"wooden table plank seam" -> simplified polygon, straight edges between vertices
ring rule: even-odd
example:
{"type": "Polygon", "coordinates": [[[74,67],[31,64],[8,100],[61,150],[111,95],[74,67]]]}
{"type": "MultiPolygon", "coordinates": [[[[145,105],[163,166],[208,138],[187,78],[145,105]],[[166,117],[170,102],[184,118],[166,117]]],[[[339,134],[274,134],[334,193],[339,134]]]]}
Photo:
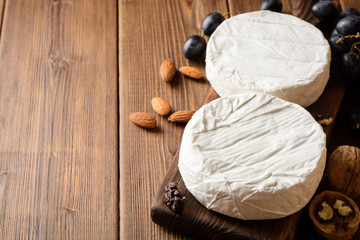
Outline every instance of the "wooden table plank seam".
{"type": "Polygon", "coordinates": [[[0,41],[1,41],[2,25],[4,18],[5,8],[6,4],[6,0],[0,0],[0,41]]]}

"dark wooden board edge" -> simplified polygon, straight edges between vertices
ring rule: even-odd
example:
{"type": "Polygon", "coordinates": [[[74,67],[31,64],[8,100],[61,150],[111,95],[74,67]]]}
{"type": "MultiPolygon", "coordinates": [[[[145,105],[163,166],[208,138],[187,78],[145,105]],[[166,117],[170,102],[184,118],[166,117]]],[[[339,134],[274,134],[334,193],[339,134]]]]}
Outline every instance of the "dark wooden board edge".
{"type": "Polygon", "coordinates": [[[271,239],[271,236],[275,235],[282,239],[292,239],[294,235],[299,220],[301,216],[301,212],[296,213],[288,217],[275,220],[245,221],[225,216],[207,209],[198,202],[185,187],[178,169],[178,153],[177,153],[171,166],[169,171],[165,177],[152,203],[151,210],[151,217],[154,222],[170,229],[203,239],[271,239]],[[168,209],[163,202],[164,189],[167,184],[173,181],[178,182],[181,190],[185,196],[184,205],[184,210],[182,214],[175,214],[168,209]],[[282,231],[283,228],[292,229],[292,231],[282,231]],[[164,219],[172,219],[168,221],[164,221],[164,219]]]}

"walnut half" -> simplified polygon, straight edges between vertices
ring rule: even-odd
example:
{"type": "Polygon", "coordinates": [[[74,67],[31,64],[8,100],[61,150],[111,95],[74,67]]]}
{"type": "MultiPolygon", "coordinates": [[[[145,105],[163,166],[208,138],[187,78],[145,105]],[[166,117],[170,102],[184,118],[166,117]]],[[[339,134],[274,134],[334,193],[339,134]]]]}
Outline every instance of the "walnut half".
{"type": "Polygon", "coordinates": [[[357,200],[360,196],[360,149],[354,146],[347,146],[343,145],[336,148],[332,153],[326,163],[326,176],[329,188],[336,191],[340,192],[348,196],[353,199],[357,200]]]}
{"type": "Polygon", "coordinates": [[[360,222],[360,213],[358,208],[355,202],[350,198],[343,194],[339,192],[331,191],[324,191],[313,198],[312,202],[310,203],[309,210],[309,214],[310,218],[318,233],[323,237],[329,240],[342,240],[349,239],[355,234],[358,229],[358,226],[360,222]]]}

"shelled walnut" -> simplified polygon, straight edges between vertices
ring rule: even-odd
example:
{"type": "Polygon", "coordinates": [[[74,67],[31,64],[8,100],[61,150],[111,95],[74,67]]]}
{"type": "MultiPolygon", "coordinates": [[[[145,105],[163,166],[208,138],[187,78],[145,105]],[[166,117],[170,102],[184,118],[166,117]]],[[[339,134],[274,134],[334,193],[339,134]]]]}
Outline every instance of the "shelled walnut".
{"type": "Polygon", "coordinates": [[[326,176],[328,184],[331,189],[336,191],[341,192],[353,199],[356,199],[360,197],[360,149],[356,147],[352,146],[340,146],[336,149],[335,149],[328,159],[326,167],[326,176]]]}
{"type": "Polygon", "coordinates": [[[346,217],[352,215],[353,212],[350,206],[348,206],[345,202],[338,199],[337,199],[334,204],[333,207],[338,210],[339,214],[340,215],[344,217],[346,217]]]}
{"type": "Polygon", "coordinates": [[[183,210],[184,204],[183,199],[184,201],[185,197],[184,198],[177,182],[171,182],[166,186],[165,187],[164,200],[163,200],[166,205],[169,209],[175,213],[180,214],[181,214],[183,210]]]}
{"type": "Polygon", "coordinates": [[[311,113],[314,118],[319,124],[324,125],[329,125],[333,122],[333,118],[329,115],[331,114],[325,113],[311,113]]]}
{"type": "Polygon", "coordinates": [[[339,192],[331,191],[324,191],[315,197],[312,201],[309,208],[309,214],[314,226],[319,234],[323,237],[329,240],[346,240],[351,238],[355,233],[357,231],[360,220],[360,213],[358,208],[355,202],[351,199],[345,195],[339,192]]]}
{"type": "Polygon", "coordinates": [[[331,206],[325,201],[321,203],[322,210],[321,208],[321,210],[319,209],[317,213],[319,215],[320,219],[321,219],[325,221],[330,220],[333,218],[334,214],[334,212],[331,206]]]}

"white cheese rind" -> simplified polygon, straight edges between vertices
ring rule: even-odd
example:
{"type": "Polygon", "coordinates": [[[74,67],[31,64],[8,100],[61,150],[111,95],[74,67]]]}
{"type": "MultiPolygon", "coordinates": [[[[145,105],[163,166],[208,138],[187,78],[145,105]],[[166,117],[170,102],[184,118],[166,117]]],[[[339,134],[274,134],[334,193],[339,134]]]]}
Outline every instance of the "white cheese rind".
{"type": "Polygon", "coordinates": [[[323,175],[326,157],[326,138],[322,128],[305,109],[297,105],[272,96],[255,93],[246,93],[217,99],[199,109],[186,126],[182,140],[179,158],[179,169],[186,187],[199,202],[209,209],[229,216],[246,220],[265,219],[274,219],[284,217],[296,212],[305,206],[313,195],[323,175]]]}
{"type": "Polygon", "coordinates": [[[237,15],[224,21],[211,36],[207,45],[206,62],[206,75],[211,84],[221,97],[249,91],[259,92],[275,96],[307,107],[317,100],[322,93],[329,78],[331,55],[330,47],[320,30],[311,24],[291,15],[267,11],[258,11],[237,15]]]}

